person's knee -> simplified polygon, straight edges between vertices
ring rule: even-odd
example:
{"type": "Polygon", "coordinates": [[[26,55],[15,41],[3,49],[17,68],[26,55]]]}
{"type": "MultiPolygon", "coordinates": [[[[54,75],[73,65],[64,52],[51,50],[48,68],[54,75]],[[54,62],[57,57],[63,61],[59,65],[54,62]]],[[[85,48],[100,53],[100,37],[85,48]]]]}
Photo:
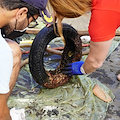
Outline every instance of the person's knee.
{"type": "Polygon", "coordinates": [[[21,50],[19,46],[16,42],[9,40],[5,40],[7,41],[9,45],[12,50],[13,56],[13,68],[14,66],[19,64],[20,66],[21,56],[21,50]]]}

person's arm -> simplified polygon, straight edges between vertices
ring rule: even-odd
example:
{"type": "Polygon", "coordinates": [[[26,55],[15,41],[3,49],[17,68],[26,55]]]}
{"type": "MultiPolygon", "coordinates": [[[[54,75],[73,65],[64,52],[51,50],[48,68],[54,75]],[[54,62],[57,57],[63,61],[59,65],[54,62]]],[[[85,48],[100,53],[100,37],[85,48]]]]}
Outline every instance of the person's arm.
{"type": "Polygon", "coordinates": [[[1,81],[0,86],[1,84],[0,89],[0,120],[11,120],[9,109],[7,106],[7,101],[10,95],[10,93],[11,93],[17,79],[18,73],[19,73],[20,65],[21,55],[21,51],[19,45],[13,41],[7,39],[7,43],[5,41],[4,39],[0,39],[2,46],[5,46],[5,49],[4,47],[0,47],[3,49],[0,49],[0,54],[1,56],[4,52],[4,55],[0,61],[1,65],[0,63],[0,73],[1,79],[0,79],[1,81]],[[7,44],[8,43],[11,49],[7,48],[7,44]],[[8,59],[9,57],[9,61],[8,59]]]}
{"type": "Polygon", "coordinates": [[[91,40],[90,45],[90,51],[87,58],[86,59],[84,65],[83,63],[83,68],[86,73],[91,73],[95,71],[97,69],[101,67],[108,54],[110,47],[112,43],[112,41],[113,39],[110,40],[101,42],[92,42],[91,40]]]}
{"type": "Polygon", "coordinates": [[[7,106],[7,97],[8,99],[7,94],[0,94],[0,120],[12,120],[10,114],[9,110],[7,106]]]}
{"type": "Polygon", "coordinates": [[[81,75],[91,73],[95,71],[97,69],[101,67],[103,63],[106,58],[109,51],[110,47],[112,43],[112,38],[111,40],[102,42],[92,42],[91,40],[90,45],[90,51],[87,58],[86,59],[84,63],[84,61],[80,61],[68,64],[63,69],[62,73],[68,75],[68,76],[77,75],[81,75]]]}

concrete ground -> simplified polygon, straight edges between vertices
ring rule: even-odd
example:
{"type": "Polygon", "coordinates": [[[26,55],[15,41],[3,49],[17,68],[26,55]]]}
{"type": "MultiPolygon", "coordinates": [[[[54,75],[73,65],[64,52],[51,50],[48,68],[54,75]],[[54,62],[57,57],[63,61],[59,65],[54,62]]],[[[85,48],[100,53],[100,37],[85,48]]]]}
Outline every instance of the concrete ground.
{"type": "Polygon", "coordinates": [[[87,14],[80,17],[76,18],[72,19],[74,18],[70,19],[66,18],[63,20],[63,23],[66,23],[72,25],[76,30],[80,31],[84,30],[88,30],[89,21],[90,17],[90,14],[87,14]]]}

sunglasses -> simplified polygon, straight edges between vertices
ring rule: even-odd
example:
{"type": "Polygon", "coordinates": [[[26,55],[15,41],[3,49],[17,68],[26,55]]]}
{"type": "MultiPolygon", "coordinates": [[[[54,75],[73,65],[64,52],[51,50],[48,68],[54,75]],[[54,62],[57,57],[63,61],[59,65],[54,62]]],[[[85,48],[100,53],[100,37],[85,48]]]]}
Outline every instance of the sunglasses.
{"type": "Polygon", "coordinates": [[[28,26],[28,28],[33,28],[37,26],[38,24],[39,26],[39,24],[31,13],[29,11],[30,16],[34,19],[33,20],[28,26]]]}

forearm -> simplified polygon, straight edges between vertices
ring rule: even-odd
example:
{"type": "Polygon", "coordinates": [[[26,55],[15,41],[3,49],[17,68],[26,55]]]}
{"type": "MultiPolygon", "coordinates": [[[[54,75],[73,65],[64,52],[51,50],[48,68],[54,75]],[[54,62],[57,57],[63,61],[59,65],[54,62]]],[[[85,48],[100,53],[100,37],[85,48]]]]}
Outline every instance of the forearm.
{"type": "Polygon", "coordinates": [[[9,109],[7,107],[4,112],[3,110],[1,111],[0,112],[0,120],[12,120],[10,114],[9,109]]]}
{"type": "Polygon", "coordinates": [[[0,120],[12,120],[10,115],[9,108],[7,106],[7,94],[0,94],[0,120]]]}
{"type": "Polygon", "coordinates": [[[90,51],[88,57],[86,59],[84,65],[83,63],[83,68],[86,73],[90,73],[94,72],[94,71],[102,66],[104,61],[105,61],[106,57],[108,54],[110,47],[112,43],[112,40],[108,40],[110,41],[98,42],[92,42],[91,40],[90,45],[90,51]]]}
{"type": "Polygon", "coordinates": [[[20,66],[21,56],[21,52],[20,48],[18,44],[12,41],[7,39],[6,42],[7,40],[7,42],[11,48],[13,52],[13,66],[11,75],[10,79],[9,86],[10,91],[6,94],[7,98],[8,99],[11,93],[17,79],[18,73],[19,75],[20,66]]]}
{"type": "Polygon", "coordinates": [[[88,57],[83,65],[83,68],[85,72],[85,73],[89,74],[87,73],[92,73],[93,72],[97,69],[101,67],[104,61],[98,61],[93,58],[91,59],[88,57]]]}

